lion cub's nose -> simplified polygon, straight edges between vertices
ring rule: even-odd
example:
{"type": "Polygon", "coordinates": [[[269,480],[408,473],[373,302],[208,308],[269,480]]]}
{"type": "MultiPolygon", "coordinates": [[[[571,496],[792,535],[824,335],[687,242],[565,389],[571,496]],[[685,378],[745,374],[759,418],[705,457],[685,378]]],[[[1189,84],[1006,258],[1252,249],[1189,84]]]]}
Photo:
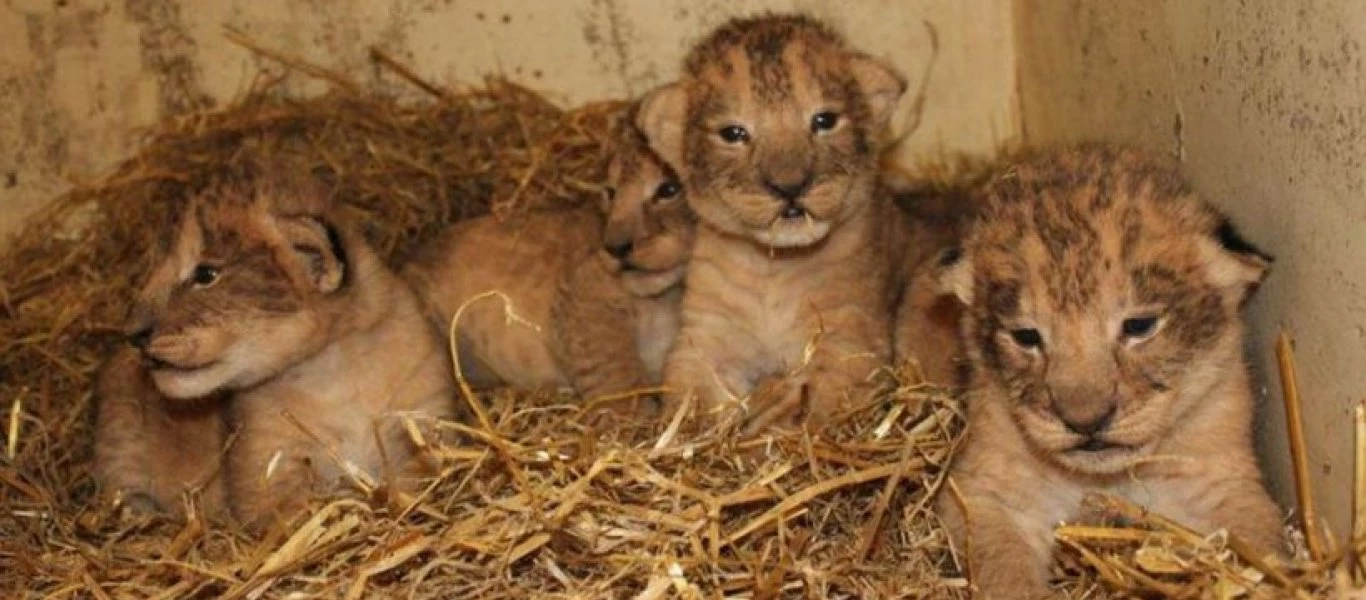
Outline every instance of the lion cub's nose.
{"type": "Polygon", "coordinates": [[[127,340],[131,345],[140,350],[145,349],[150,341],[153,329],[149,325],[133,331],[127,335],[127,340]]]}
{"type": "Polygon", "coordinates": [[[787,202],[794,202],[799,199],[807,192],[811,185],[812,181],[811,173],[806,173],[801,180],[795,181],[775,181],[771,179],[765,178],[764,183],[765,187],[775,196],[787,202]]]}
{"type": "Polygon", "coordinates": [[[1091,436],[1103,431],[1109,427],[1115,416],[1117,410],[1117,406],[1111,405],[1105,412],[1082,415],[1069,414],[1065,411],[1054,409],[1059,418],[1070,431],[1082,435],[1091,436]]]}
{"type": "Polygon", "coordinates": [[[618,259],[622,259],[629,255],[633,248],[633,243],[628,241],[620,244],[609,244],[605,246],[606,251],[612,256],[618,259]]]}

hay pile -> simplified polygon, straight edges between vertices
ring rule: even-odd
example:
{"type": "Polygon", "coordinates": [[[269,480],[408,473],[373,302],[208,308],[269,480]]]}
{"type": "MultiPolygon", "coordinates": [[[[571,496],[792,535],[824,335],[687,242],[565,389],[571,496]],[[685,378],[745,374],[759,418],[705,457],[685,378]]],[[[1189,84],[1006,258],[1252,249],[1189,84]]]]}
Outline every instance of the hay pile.
{"type": "MultiPolygon", "coordinates": [[[[418,498],[392,498],[382,490],[331,501],[259,538],[193,517],[184,523],[128,515],[97,498],[90,476],[90,376],[113,344],[128,301],[186,195],[218,172],[259,156],[315,172],[369,218],[371,242],[395,265],[446,223],[471,216],[591,197],[597,191],[604,140],[621,104],[609,103],[564,111],[525,89],[497,81],[457,94],[426,84],[378,54],[375,59],[433,95],[429,102],[398,103],[315,67],[291,65],[334,82],[333,93],[307,102],[285,98],[267,81],[236,106],[167,123],[151,136],[144,150],[102,181],[79,187],[34,221],[0,259],[0,403],[5,443],[0,455],[0,596],[11,598],[233,598],[360,597],[459,598],[966,598],[960,565],[929,509],[962,428],[955,404],[946,392],[919,383],[909,368],[884,374],[885,394],[823,431],[749,439],[681,433],[676,424],[628,424],[608,431],[591,424],[574,398],[496,392],[482,399],[486,419],[472,425],[450,424],[468,444],[430,448],[444,470],[418,498]]],[[[1092,598],[1125,591],[1203,589],[1244,576],[1237,554],[1142,515],[1130,514],[1128,528],[1091,527],[1060,532],[1074,569],[1066,594],[1092,598]]],[[[1314,593],[1326,591],[1330,568],[1270,576],[1314,593]]]]}

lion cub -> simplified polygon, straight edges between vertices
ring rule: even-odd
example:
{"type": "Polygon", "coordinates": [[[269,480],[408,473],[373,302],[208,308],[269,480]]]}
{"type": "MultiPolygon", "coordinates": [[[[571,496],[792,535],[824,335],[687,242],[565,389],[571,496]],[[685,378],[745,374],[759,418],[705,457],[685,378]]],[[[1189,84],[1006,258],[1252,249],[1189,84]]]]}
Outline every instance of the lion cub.
{"type": "Polygon", "coordinates": [[[903,287],[896,312],[893,332],[894,354],[897,360],[913,360],[927,381],[941,386],[954,387],[961,385],[966,371],[958,338],[958,325],[963,306],[938,284],[938,276],[947,263],[953,260],[962,231],[971,218],[971,200],[967,188],[944,190],[896,189],[895,200],[905,213],[905,242],[898,248],[903,254],[894,258],[902,267],[899,277],[903,287]]]}
{"type": "Polygon", "coordinates": [[[301,507],[311,492],[330,492],[342,477],[360,472],[377,482],[387,475],[405,475],[417,452],[404,427],[403,416],[446,417],[453,413],[453,385],[443,347],[424,320],[411,290],[386,268],[355,229],[324,200],[323,191],[284,175],[260,173],[214,186],[189,204],[173,250],[153,272],[133,308],[128,337],[140,358],[124,350],[116,355],[101,382],[97,431],[98,471],[108,487],[145,498],[160,509],[172,509],[184,484],[210,467],[222,452],[225,500],[233,515],[252,528],[301,507]],[[224,450],[222,431],[235,429],[236,439],[224,450]],[[215,420],[215,403],[227,425],[215,420]]]}
{"type": "Polygon", "coordinates": [[[143,513],[160,512],[183,513],[182,493],[198,490],[200,512],[209,515],[222,513],[226,508],[220,460],[227,438],[226,424],[223,417],[224,399],[220,393],[201,398],[179,399],[166,397],[156,387],[139,351],[131,346],[123,346],[115,351],[96,376],[94,393],[98,400],[96,416],[95,470],[105,489],[117,495],[119,502],[143,513]]]}
{"type": "Polygon", "coordinates": [[[658,385],[664,353],[676,335],[678,306],[695,226],[680,183],[648,148],[632,125],[620,130],[608,171],[607,191],[602,206],[534,212],[501,223],[490,216],[457,224],[408,267],[406,273],[427,299],[433,321],[444,333],[459,309],[483,293],[498,292],[510,302],[511,317],[501,298],[491,297],[467,305],[457,327],[462,373],[478,387],[505,384],[528,389],[572,386],[586,399],[658,385]]]}
{"type": "Polygon", "coordinates": [[[803,404],[816,422],[838,409],[889,356],[891,274],[888,260],[893,208],[887,197],[876,193],[880,139],[906,85],[900,75],[882,63],[853,50],[829,28],[805,16],[768,16],[730,21],[700,43],[687,56],[683,77],[644,98],[637,121],[658,153],[679,172],[700,222],[683,303],[681,333],[666,362],[665,381],[673,407],[692,395],[702,414],[714,417],[735,407],[766,377],[785,374],[788,390],[769,406],[750,406],[749,428],[795,416],[803,404]]]}
{"type": "Polygon", "coordinates": [[[1254,402],[1243,357],[1240,308],[1265,276],[1270,259],[1239,237],[1228,220],[1196,196],[1174,167],[1122,148],[1085,147],[1046,153],[1022,162],[989,184],[959,259],[944,272],[943,283],[966,305],[961,330],[972,371],[966,400],[970,435],[950,474],[962,493],[966,516],[950,493],[941,495],[938,504],[960,548],[966,548],[974,582],[988,598],[1046,597],[1054,525],[1077,517],[1082,496],[1092,491],[1120,495],[1206,533],[1221,528],[1267,552],[1279,549],[1279,510],[1263,489],[1252,449],[1251,428],[1254,402]]]}

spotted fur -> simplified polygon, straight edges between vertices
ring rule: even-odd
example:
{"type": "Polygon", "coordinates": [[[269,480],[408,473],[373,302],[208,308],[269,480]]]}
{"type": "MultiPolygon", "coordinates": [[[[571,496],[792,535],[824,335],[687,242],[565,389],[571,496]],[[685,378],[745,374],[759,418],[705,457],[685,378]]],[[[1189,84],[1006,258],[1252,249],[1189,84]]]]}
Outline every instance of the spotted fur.
{"type": "Polygon", "coordinates": [[[971,369],[968,397],[969,439],[951,472],[967,504],[966,519],[952,498],[941,499],[941,508],[961,545],[969,537],[976,584],[989,597],[1044,596],[1054,523],[1077,518],[1080,500],[1088,492],[1120,494],[1205,532],[1222,527],[1265,552],[1279,548],[1279,512],[1262,487],[1250,440],[1253,402],[1243,358],[1240,307],[1265,274],[1269,258],[1231,232],[1227,219],[1195,194],[1175,166],[1131,149],[1084,146],[1047,152],[1021,160],[986,188],[979,217],[964,239],[961,258],[943,275],[944,284],[965,303],[962,332],[971,369]]]}

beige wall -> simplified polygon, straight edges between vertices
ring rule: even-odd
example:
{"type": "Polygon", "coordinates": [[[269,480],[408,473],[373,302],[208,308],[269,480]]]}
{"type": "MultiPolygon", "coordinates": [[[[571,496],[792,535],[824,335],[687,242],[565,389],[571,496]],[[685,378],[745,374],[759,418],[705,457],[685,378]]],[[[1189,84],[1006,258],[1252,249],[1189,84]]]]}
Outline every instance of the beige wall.
{"type": "Polygon", "coordinates": [[[1255,342],[1252,359],[1267,381],[1260,441],[1269,475],[1286,505],[1292,507],[1288,451],[1272,346],[1275,333],[1284,326],[1296,340],[1312,474],[1321,507],[1341,535],[1347,528],[1353,460],[1350,406],[1366,393],[1366,186],[1366,3],[1350,0],[1233,3],[1221,0],[1127,0],[1108,2],[1021,0],[1016,7],[1021,59],[1021,97],[1026,139],[1031,143],[1091,138],[1134,142],[1182,155],[1199,189],[1228,209],[1253,239],[1279,258],[1250,310],[1255,342]]]}
{"type": "MultiPolygon", "coordinates": [[[[945,150],[985,151],[1017,134],[1010,0],[865,0],[840,4],[810,0],[443,0],[290,0],[278,2],[239,0],[0,0],[0,127],[0,237],[17,226],[20,218],[75,181],[97,177],[130,153],[137,143],[135,132],[165,116],[232,100],[264,63],[224,38],[225,25],[242,30],[259,42],[374,83],[381,75],[366,59],[367,48],[374,44],[415,66],[415,71],[441,82],[477,82],[484,74],[500,72],[569,103],[641,93],[669,78],[692,40],[731,15],[767,9],[808,11],[831,21],[869,52],[893,60],[915,84],[924,74],[932,52],[922,21],[930,22],[943,40],[930,83],[922,127],[906,142],[907,155],[945,150]]],[[[314,84],[295,90],[308,94],[322,89],[314,84]]]]}

